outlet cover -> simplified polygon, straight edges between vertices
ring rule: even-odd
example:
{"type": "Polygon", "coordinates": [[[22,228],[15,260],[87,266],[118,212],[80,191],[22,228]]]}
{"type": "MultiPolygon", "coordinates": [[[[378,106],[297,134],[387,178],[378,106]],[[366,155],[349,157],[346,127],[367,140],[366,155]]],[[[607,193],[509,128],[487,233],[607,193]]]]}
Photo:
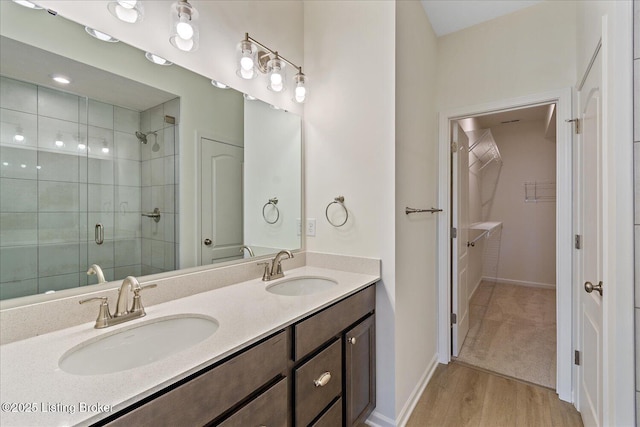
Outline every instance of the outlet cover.
{"type": "Polygon", "coordinates": [[[309,236],[315,236],[316,234],[316,219],[314,218],[309,218],[307,219],[306,228],[306,235],[309,236]]]}

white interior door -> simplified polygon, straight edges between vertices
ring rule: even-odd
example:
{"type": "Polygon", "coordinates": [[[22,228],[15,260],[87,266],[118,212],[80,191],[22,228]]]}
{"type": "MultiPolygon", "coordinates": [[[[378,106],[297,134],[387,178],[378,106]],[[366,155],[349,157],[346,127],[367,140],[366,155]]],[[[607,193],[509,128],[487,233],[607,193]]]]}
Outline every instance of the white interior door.
{"type": "MultiPolygon", "coordinates": [[[[578,283],[580,336],[579,343],[581,354],[581,362],[578,368],[579,401],[578,406],[585,426],[601,426],[603,422],[603,388],[602,384],[603,360],[603,297],[597,289],[587,293],[588,286],[602,286],[603,256],[602,223],[602,138],[603,121],[601,92],[602,84],[602,53],[597,53],[592,66],[579,93],[580,123],[582,128],[581,141],[581,159],[578,172],[580,185],[581,202],[579,207],[582,227],[583,242],[581,252],[580,278],[578,283]]],[[[602,294],[606,297],[606,283],[602,294]]]]}
{"type": "Polygon", "coordinates": [[[468,249],[467,245],[468,239],[469,215],[469,164],[468,153],[469,141],[465,133],[455,120],[452,124],[452,142],[451,147],[452,157],[452,216],[451,220],[453,228],[456,229],[456,237],[452,239],[452,309],[455,319],[452,325],[452,356],[458,356],[469,329],[469,301],[468,278],[468,249]]]}
{"type": "Polygon", "coordinates": [[[243,257],[241,250],[243,242],[243,148],[201,137],[201,261],[202,265],[210,264],[216,260],[234,259],[243,257]]]}

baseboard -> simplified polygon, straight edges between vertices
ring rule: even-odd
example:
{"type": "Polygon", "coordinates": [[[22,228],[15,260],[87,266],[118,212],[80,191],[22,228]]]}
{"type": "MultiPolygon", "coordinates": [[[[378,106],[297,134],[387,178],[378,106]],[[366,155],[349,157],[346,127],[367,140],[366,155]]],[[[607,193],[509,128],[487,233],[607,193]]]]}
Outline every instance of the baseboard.
{"type": "Polygon", "coordinates": [[[483,280],[486,280],[486,278],[482,277],[481,276],[478,280],[478,281],[473,288],[472,292],[470,293],[468,298],[469,300],[470,301],[475,293],[478,289],[483,280]]]}
{"type": "Polygon", "coordinates": [[[556,284],[550,284],[535,282],[516,280],[503,278],[489,277],[482,277],[483,281],[499,283],[514,285],[540,288],[549,289],[556,289],[556,284]]]}
{"type": "Polygon", "coordinates": [[[413,411],[435,371],[438,365],[438,354],[435,354],[420,379],[403,408],[396,421],[385,416],[374,410],[374,411],[365,422],[368,426],[375,427],[404,427],[408,421],[413,411]]]}

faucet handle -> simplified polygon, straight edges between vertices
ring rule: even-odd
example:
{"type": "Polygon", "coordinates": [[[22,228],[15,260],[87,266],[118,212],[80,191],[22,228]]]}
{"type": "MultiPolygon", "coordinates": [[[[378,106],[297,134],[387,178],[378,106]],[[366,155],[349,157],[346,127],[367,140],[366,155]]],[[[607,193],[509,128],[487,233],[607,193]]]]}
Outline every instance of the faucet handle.
{"type": "Polygon", "coordinates": [[[264,265],[264,269],[262,281],[269,281],[271,277],[270,272],[270,264],[267,260],[267,262],[261,262],[256,264],[260,266],[263,265],[264,265]]]}
{"type": "Polygon", "coordinates": [[[146,313],[142,304],[141,299],[140,292],[143,290],[157,287],[157,284],[151,284],[149,285],[135,287],[133,291],[134,295],[132,305],[130,312],[135,313],[141,312],[141,317],[145,315],[146,313]]]}
{"type": "Polygon", "coordinates": [[[79,304],[83,304],[88,302],[97,301],[101,301],[98,315],[95,323],[94,328],[104,328],[108,326],[108,320],[112,318],[108,304],[108,297],[94,297],[79,301],[79,304]]]}

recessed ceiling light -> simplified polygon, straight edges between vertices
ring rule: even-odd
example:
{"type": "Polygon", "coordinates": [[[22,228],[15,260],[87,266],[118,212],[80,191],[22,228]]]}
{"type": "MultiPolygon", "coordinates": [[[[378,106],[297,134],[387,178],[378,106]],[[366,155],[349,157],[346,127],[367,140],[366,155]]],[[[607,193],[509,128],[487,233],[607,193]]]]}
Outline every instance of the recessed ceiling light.
{"type": "Polygon", "coordinates": [[[12,0],[16,3],[24,7],[26,7],[32,9],[41,9],[43,8],[34,3],[30,1],[26,0],[12,0]]]}
{"type": "Polygon", "coordinates": [[[61,75],[51,75],[52,79],[58,83],[63,84],[68,84],[72,81],[69,78],[61,75]]]}
{"type": "Polygon", "coordinates": [[[216,80],[211,80],[212,85],[220,89],[228,89],[229,87],[229,86],[216,80]]]}
{"type": "Polygon", "coordinates": [[[95,38],[102,41],[113,43],[119,42],[119,40],[107,34],[89,27],[85,27],[85,31],[90,35],[95,38]]]}
{"type": "Polygon", "coordinates": [[[166,66],[172,65],[173,63],[160,56],[157,55],[149,52],[145,52],[145,57],[150,61],[154,63],[154,64],[166,66]]]}

